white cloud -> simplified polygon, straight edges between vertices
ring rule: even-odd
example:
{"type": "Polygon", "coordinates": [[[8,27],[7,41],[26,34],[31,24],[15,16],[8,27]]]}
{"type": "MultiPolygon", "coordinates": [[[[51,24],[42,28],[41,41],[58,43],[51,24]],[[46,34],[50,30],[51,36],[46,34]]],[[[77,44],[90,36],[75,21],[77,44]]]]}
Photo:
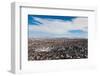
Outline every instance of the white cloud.
{"type": "Polygon", "coordinates": [[[87,32],[88,30],[87,31],[88,25],[88,18],[83,17],[85,18],[76,18],[72,20],[74,21],[67,21],[56,19],[51,19],[53,20],[48,19],[44,19],[35,17],[34,19],[42,23],[42,24],[37,25],[39,26],[35,25],[37,26],[33,25],[29,25],[29,31],[37,31],[46,32],[52,34],[56,34],[54,35],[58,34],[56,35],[67,34],[65,35],[69,34],[69,31],[72,30],[81,30],[87,32]]]}

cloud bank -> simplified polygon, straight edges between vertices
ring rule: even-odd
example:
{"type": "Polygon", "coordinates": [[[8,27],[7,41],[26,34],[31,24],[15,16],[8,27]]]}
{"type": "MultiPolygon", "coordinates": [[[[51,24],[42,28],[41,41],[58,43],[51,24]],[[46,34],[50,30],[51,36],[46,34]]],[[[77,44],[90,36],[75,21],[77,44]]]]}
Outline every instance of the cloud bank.
{"type": "Polygon", "coordinates": [[[29,37],[61,37],[76,38],[87,38],[88,34],[88,18],[84,17],[78,17],[74,19],[71,21],[67,21],[59,19],[46,19],[37,17],[33,17],[34,20],[39,22],[41,24],[35,25],[36,24],[32,25],[28,25],[29,27],[29,37]]]}

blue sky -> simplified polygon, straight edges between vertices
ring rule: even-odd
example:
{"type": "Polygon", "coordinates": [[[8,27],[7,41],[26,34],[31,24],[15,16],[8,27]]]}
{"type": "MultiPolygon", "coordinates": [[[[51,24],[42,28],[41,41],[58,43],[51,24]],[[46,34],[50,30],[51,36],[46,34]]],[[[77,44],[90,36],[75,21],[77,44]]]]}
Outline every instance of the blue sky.
{"type": "Polygon", "coordinates": [[[65,16],[56,16],[44,15],[28,15],[28,25],[38,25],[42,23],[36,20],[35,19],[34,17],[45,19],[52,20],[57,19],[67,21],[71,21],[76,18],[78,17],[65,16]]]}
{"type": "Polygon", "coordinates": [[[28,25],[29,29],[28,27],[29,38],[40,38],[44,37],[42,38],[46,37],[50,38],[55,37],[59,37],[59,38],[63,37],[70,38],[87,38],[88,36],[88,18],[86,17],[68,16],[58,16],[42,15],[28,15],[28,25]]]}

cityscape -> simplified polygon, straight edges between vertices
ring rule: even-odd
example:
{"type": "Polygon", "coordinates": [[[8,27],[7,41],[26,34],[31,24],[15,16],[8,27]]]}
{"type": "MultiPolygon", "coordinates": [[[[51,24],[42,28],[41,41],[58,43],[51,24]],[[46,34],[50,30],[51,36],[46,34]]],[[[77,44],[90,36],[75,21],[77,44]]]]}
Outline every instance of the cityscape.
{"type": "Polygon", "coordinates": [[[28,15],[28,61],[45,60],[52,60],[69,59],[84,59],[88,58],[88,18],[86,17],[69,16],[58,16],[42,15],[28,15]]]}

